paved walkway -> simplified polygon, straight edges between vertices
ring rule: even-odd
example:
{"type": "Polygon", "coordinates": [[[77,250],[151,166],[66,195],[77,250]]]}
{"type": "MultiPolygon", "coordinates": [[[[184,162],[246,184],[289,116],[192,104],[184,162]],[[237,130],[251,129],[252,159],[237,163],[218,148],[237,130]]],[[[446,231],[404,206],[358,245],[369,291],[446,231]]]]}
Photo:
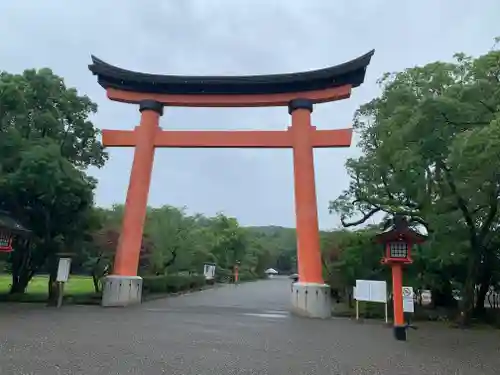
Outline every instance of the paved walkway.
{"type": "Polygon", "coordinates": [[[127,374],[212,375],[261,374],[284,375],[380,374],[389,375],[455,374],[474,375],[498,374],[500,367],[500,332],[449,330],[439,325],[425,325],[419,330],[410,332],[410,341],[403,343],[393,340],[390,329],[378,323],[357,323],[346,319],[310,320],[290,316],[287,311],[289,280],[279,278],[258,282],[224,287],[174,298],[155,301],[127,309],[105,309],[89,306],[67,306],[59,311],[36,305],[16,305],[0,304],[0,374],[68,375],[73,374],[127,374]]]}

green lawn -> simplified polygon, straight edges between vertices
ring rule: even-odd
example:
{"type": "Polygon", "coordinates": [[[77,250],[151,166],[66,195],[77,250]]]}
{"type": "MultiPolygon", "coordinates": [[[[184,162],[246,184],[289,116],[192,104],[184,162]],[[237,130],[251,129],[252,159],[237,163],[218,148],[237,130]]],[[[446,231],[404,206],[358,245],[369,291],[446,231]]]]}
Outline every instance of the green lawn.
{"type": "MultiPolygon", "coordinates": [[[[81,276],[71,275],[68,282],[65,286],[64,293],[66,295],[79,295],[93,293],[94,291],[92,278],[88,276],[81,276]]],[[[39,276],[35,276],[28,285],[27,294],[47,295],[48,276],[43,275],[39,276]]],[[[11,275],[3,274],[0,277],[0,294],[5,294],[9,291],[11,283],[11,275]]]]}

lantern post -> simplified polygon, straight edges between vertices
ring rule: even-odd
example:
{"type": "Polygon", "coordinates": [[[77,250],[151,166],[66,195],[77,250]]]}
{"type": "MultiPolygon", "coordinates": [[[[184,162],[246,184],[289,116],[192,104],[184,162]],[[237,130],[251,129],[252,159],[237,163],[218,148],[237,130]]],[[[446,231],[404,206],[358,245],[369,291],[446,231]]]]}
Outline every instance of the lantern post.
{"type": "Polygon", "coordinates": [[[238,284],[239,278],[239,268],[240,262],[238,261],[236,261],[233,268],[234,281],[235,285],[238,284]]]}
{"type": "Polygon", "coordinates": [[[411,257],[412,246],[424,242],[426,237],[410,228],[406,217],[400,215],[396,215],[393,221],[393,225],[375,237],[376,241],[384,245],[385,250],[385,254],[381,262],[391,267],[392,275],[393,299],[393,310],[394,316],[393,323],[394,335],[397,341],[405,341],[407,326],[404,321],[403,298],[402,294],[403,284],[403,266],[411,264],[413,261],[411,257]]]}

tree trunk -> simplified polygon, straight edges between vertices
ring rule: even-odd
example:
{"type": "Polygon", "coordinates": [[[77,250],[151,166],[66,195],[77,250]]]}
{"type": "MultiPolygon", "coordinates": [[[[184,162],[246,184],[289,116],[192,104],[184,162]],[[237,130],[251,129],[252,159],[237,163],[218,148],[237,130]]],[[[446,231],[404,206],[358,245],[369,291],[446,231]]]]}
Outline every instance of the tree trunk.
{"type": "Polygon", "coordinates": [[[453,296],[452,286],[449,282],[445,282],[442,289],[439,290],[435,289],[431,289],[432,301],[433,307],[435,308],[437,307],[452,308],[457,306],[457,303],[453,296]]]}
{"type": "Polygon", "coordinates": [[[473,316],[474,306],[474,295],[475,293],[474,280],[468,279],[462,293],[462,298],[460,302],[460,309],[459,324],[463,327],[467,327],[471,325],[471,321],[473,316]]]}
{"type": "Polygon", "coordinates": [[[352,288],[348,287],[346,287],[346,291],[348,302],[348,306],[349,308],[353,308],[354,306],[354,302],[353,297],[354,297],[352,292],[352,288]]]}
{"type": "Polygon", "coordinates": [[[459,326],[465,327],[470,326],[473,315],[474,309],[474,300],[475,294],[476,276],[478,271],[478,267],[480,256],[480,252],[477,246],[472,246],[472,253],[469,259],[467,267],[467,274],[466,278],[462,292],[460,304],[460,315],[458,319],[459,326]]]}
{"type": "Polygon", "coordinates": [[[33,243],[26,240],[16,242],[15,247],[16,251],[12,252],[12,283],[10,291],[11,294],[20,293],[25,293],[28,285],[34,276],[41,268],[45,262],[47,256],[47,252],[40,248],[35,247],[33,243]]]}
{"type": "Polygon", "coordinates": [[[21,294],[25,293],[28,285],[34,273],[31,268],[30,259],[31,255],[30,250],[27,243],[20,242],[16,244],[16,250],[13,254],[12,259],[12,281],[11,288],[9,292],[11,294],[21,294]]]}
{"type": "Polygon", "coordinates": [[[47,302],[48,306],[56,306],[57,304],[59,294],[59,290],[56,279],[57,279],[57,270],[58,266],[57,261],[57,256],[51,256],[48,261],[49,261],[49,270],[48,293],[48,300],[47,302]]]}
{"type": "Polygon", "coordinates": [[[474,311],[474,315],[479,318],[484,318],[486,314],[485,303],[486,299],[492,280],[492,264],[491,257],[489,253],[485,253],[484,258],[481,264],[478,283],[479,285],[479,289],[477,293],[475,306],[474,311]]]}
{"type": "MultiPolygon", "coordinates": [[[[98,276],[99,272],[99,268],[102,258],[103,257],[99,256],[96,261],[93,267],[92,272],[92,277],[94,289],[95,293],[100,293],[100,285],[99,283],[100,277],[98,276]]],[[[104,270],[102,273],[104,274],[104,270]]]]}
{"type": "Polygon", "coordinates": [[[474,311],[474,316],[480,318],[484,318],[486,314],[486,310],[485,305],[487,295],[491,285],[491,270],[489,266],[485,263],[485,269],[482,270],[479,285],[480,283],[479,289],[477,293],[475,306],[474,311]]]}
{"type": "Polygon", "coordinates": [[[24,267],[19,269],[12,273],[12,282],[11,287],[9,293],[12,294],[25,294],[27,287],[33,276],[34,272],[28,268],[24,267]]]}
{"type": "Polygon", "coordinates": [[[12,294],[24,294],[31,279],[29,272],[25,271],[21,275],[17,275],[16,278],[13,274],[12,280],[12,284],[9,293],[12,294]]]}
{"type": "Polygon", "coordinates": [[[100,288],[99,279],[96,273],[97,272],[92,272],[92,277],[95,294],[100,293],[100,288]]]}
{"type": "Polygon", "coordinates": [[[481,283],[479,289],[477,293],[475,306],[474,311],[474,316],[478,317],[479,318],[484,317],[485,313],[486,313],[485,306],[486,297],[490,286],[488,281],[483,283],[481,283]]]}
{"type": "Polygon", "coordinates": [[[172,256],[170,260],[164,263],[164,268],[167,268],[171,266],[175,263],[177,256],[177,250],[173,250],[171,254],[172,254],[172,256]]]}

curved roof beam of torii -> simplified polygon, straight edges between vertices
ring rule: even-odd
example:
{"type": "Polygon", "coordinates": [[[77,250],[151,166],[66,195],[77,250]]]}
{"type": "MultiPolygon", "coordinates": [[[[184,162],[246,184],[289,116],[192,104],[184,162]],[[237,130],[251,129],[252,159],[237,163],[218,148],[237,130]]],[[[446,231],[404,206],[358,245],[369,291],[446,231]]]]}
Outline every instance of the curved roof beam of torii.
{"type": "Polygon", "coordinates": [[[342,64],[323,69],[297,73],[245,76],[183,76],[150,74],[130,71],[113,66],[93,56],[92,63],[89,67],[93,74],[97,76],[99,84],[107,90],[108,97],[113,100],[131,103],[138,103],[143,100],[148,99],[156,100],[166,105],[177,106],[227,107],[240,106],[246,107],[259,106],[274,106],[287,105],[290,100],[297,98],[309,99],[316,103],[331,101],[348,98],[352,87],[357,87],[363,83],[367,67],[374,53],[374,49],[364,55],[342,64]]]}

